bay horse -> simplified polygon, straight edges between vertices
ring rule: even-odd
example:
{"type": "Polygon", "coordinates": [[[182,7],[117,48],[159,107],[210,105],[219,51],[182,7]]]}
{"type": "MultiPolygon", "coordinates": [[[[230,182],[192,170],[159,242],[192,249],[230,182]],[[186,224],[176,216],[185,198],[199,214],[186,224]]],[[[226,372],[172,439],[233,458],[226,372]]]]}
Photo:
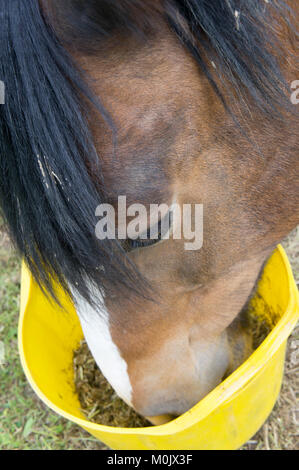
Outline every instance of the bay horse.
{"type": "Polygon", "coordinates": [[[296,57],[298,45],[298,3],[294,0],[63,0],[0,0],[1,36],[0,80],[5,84],[5,104],[0,106],[0,199],[3,214],[15,244],[41,288],[58,303],[52,280],[57,280],[75,304],[88,345],[98,365],[119,396],[142,415],[153,418],[163,414],[178,416],[194,405],[251,354],[251,340],[242,315],[266,261],[274,248],[298,223],[298,142],[297,107],[290,101],[291,85],[297,78],[296,57]],[[101,202],[115,206],[119,196],[125,196],[128,205],[138,203],[147,207],[151,204],[202,204],[204,208],[203,246],[200,250],[186,251],[183,239],[157,240],[150,244],[109,239],[100,240],[95,236],[96,208],[101,202]]]}

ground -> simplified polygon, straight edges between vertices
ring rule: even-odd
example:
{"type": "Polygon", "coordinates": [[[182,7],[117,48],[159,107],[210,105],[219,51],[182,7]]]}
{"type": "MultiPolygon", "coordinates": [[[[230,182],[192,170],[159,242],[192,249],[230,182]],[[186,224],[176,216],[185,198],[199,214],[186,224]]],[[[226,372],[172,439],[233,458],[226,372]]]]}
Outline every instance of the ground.
{"type": "MultiPolygon", "coordinates": [[[[20,261],[11,247],[7,236],[4,231],[0,221],[0,417],[0,450],[77,450],[106,449],[104,445],[76,425],[62,418],[53,412],[41,402],[32,390],[25,377],[20,364],[17,346],[17,332],[20,285],[20,261]]],[[[298,449],[299,433],[299,410],[296,404],[299,388],[298,361],[295,356],[294,352],[299,340],[299,325],[288,340],[288,350],[283,384],[280,396],[271,415],[257,434],[245,445],[242,449],[298,449]]],[[[299,226],[283,243],[291,262],[297,283],[299,283],[299,226]]]]}

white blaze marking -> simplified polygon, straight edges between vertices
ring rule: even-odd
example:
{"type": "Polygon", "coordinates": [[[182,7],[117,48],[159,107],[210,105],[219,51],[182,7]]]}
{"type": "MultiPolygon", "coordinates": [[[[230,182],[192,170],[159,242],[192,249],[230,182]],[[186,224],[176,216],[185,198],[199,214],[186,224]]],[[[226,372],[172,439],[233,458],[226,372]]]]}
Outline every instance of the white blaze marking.
{"type": "Polygon", "coordinates": [[[121,356],[119,351],[112,339],[109,327],[109,314],[103,306],[103,314],[102,316],[96,311],[81,297],[72,292],[75,300],[75,306],[82,328],[86,342],[98,366],[105,377],[116,392],[129,406],[132,406],[132,388],[127,370],[127,364],[121,356]]]}

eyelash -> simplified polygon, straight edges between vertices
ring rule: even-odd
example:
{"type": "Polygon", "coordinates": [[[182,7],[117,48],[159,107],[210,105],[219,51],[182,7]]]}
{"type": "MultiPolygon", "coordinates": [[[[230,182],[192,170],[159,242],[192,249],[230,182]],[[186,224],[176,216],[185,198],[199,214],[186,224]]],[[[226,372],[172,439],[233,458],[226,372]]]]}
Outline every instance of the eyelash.
{"type": "MultiPolygon", "coordinates": [[[[152,246],[158,243],[162,240],[162,223],[161,218],[158,223],[158,238],[152,239],[150,237],[150,227],[147,231],[147,237],[146,239],[142,239],[138,238],[134,240],[135,239],[127,239],[122,242],[122,245],[125,251],[128,252],[132,251],[139,248],[143,248],[147,247],[152,246]]],[[[169,213],[169,225],[170,231],[172,231],[173,221],[173,214],[171,210],[169,213]]]]}
{"type": "Polygon", "coordinates": [[[139,239],[141,238],[133,239],[126,239],[122,244],[123,247],[126,252],[129,252],[139,248],[143,248],[151,246],[161,241],[161,235],[162,237],[161,230],[161,221],[159,221],[159,225],[158,238],[154,239],[150,239],[150,229],[148,229],[147,234],[147,238],[145,239],[139,239]]]}

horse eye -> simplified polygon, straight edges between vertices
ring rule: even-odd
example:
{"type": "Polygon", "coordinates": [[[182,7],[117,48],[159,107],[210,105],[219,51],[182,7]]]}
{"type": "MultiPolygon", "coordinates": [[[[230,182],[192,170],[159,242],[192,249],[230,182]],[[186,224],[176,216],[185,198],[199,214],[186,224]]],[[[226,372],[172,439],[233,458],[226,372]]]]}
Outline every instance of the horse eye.
{"type": "Polygon", "coordinates": [[[139,248],[143,248],[151,246],[156,244],[163,240],[166,233],[171,231],[173,222],[173,216],[172,211],[169,211],[163,220],[164,221],[168,217],[168,221],[167,230],[163,225],[161,218],[158,223],[158,234],[157,238],[153,239],[150,238],[150,227],[147,231],[146,237],[134,239],[127,238],[127,239],[123,241],[122,246],[126,252],[129,252],[139,248]]]}
{"type": "Polygon", "coordinates": [[[135,249],[148,247],[153,245],[159,242],[160,241],[159,239],[149,240],[145,240],[137,239],[135,240],[131,239],[127,239],[122,245],[126,252],[129,252],[134,250],[135,249]]]}
{"type": "Polygon", "coordinates": [[[150,237],[150,229],[147,230],[147,237],[145,238],[130,239],[130,238],[126,239],[122,244],[123,248],[127,252],[133,251],[135,249],[148,247],[158,243],[161,241],[162,234],[161,233],[161,221],[159,221],[158,238],[152,239],[150,237]]]}

